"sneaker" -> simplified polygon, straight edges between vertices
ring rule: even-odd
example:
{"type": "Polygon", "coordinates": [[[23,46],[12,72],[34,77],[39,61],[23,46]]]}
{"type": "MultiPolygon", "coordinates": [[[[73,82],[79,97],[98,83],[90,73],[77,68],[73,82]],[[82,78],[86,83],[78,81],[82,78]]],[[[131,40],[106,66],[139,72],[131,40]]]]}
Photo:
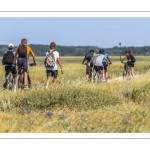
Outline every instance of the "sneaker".
{"type": "Polygon", "coordinates": [[[24,90],[29,90],[28,86],[24,86],[24,90]]]}
{"type": "Polygon", "coordinates": [[[3,88],[6,89],[7,89],[7,82],[6,82],[3,84],[3,88]]]}
{"type": "Polygon", "coordinates": [[[104,78],[102,78],[102,81],[106,81],[106,79],[104,78]]]}

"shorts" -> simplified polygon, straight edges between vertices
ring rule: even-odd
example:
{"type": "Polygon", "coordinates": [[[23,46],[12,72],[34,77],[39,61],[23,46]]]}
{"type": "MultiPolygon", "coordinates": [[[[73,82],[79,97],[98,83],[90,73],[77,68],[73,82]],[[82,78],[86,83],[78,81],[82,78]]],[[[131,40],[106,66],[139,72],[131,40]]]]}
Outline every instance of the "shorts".
{"type": "Polygon", "coordinates": [[[102,71],[104,67],[102,66],[94,66],[94,68],[96,72],[100,70],[102,71]]]}
{"type": "Polygon", "coordinates": [[[28,59],[25,57],[21,58],[19,58],[18,61],[18,70],[21,70],[23,68],[24,73],[25,72],[28,72],[28,59]]]}
{"type": "Polygon", "coordinates": [[[88,73],[93,69],[88,65],[86,65],[86,74],[90,74],[88,73]]]}
{"type": "Polygon", "coordinates": [[[46,70],[46,72],[47,76],[56,77],[58,76],[58,70],[46,70]]]}
{"type": "Polygon", "coordinates": [[[17,74],[16,66],[5,66],[5,71],[7,75],[11,72],[13,74],[17,74]]]}
{"type": "Polygon", "coordinates": [[[108,67],[106,62],[103,62],[104,70],[107,71],[108,69],[108,67]]]}
{"type": "Polygon", "coordinates": [[[134,67],[134,62],[130,61],[128,61],[127,64],[129,67],[134,67]]]}

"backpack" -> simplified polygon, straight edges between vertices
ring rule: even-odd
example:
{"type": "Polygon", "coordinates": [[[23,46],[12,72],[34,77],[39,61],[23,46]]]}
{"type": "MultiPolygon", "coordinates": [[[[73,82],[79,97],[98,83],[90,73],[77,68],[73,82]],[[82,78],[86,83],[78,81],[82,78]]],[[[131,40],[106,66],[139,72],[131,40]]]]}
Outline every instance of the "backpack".
{"type": "Polygon", "coordinates": [[[134,56],[130,54],[130,58],[132,62],[136,62],[136,60],[134,56]]]}
{"type": "Polygon", "coordinates": [[[88,61],[90,61],[94,54],[94,52],[90,52],[90,51],[85,54],[85,59],[88,61]]]}
{"type": "Polygon", "coordinates": [[[18,48],[18,53],[20,58],[28,56],[27,55],[27,46],[20,44],[18,48]]]}
{"type": "Polygon", "coordinates": [[[4,54],[3,59],[4,64],[8,64],[12,65],[14,61],[14,55],[13,51],[8,51],[4,54]]]}
{"type": "Polygon", "coordinates": [[[90,67],[94,67],[94,66],[96,62],[96,58],[97,60],[98,55],[94,56],[93,56],[90,61],[90,67]]]}
{"type": "Polygon", "coordinates": [[[53,52],[55,52],[51,50],[47,52],[49,53],[46,55],[45,62],[45,66],[50,68],[54,68],[55,66],[55,58],[53,52]]]}

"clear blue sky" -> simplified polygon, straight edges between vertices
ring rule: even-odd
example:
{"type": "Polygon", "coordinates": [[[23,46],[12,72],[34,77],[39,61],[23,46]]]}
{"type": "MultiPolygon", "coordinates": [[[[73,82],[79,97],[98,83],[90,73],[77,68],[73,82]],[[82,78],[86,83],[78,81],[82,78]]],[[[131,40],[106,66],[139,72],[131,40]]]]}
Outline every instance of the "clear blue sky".
{"type": "Polygon", "coordinates": [[[83,18],[77,17],[78,18],[70,17],[59,17],[61,18],[54,17],[50,17],[46,18],[46,17],[39,18],[37,17],[33,18],[27,17],[26,18],[20,17],[22,18],[16,17],[17,18],[11,17],[10,18],[4,17],[0,17],[0,45],[7,44],[11,42],[17,46],[20,42],[21,38],[28,38],[28,44],[44,44],[48,45],[52,41],[56,42],[57,45],[70,46],[97,46],[103,48],[110,48],[115,46],[119,46],[119,42],[121,42],[123,46],[150,46],[150,18],[142,17],[143,18],[137,17],[132,17],[134,18],[126,17],[96,17],[91,18],[87,17],[83,18]]]}

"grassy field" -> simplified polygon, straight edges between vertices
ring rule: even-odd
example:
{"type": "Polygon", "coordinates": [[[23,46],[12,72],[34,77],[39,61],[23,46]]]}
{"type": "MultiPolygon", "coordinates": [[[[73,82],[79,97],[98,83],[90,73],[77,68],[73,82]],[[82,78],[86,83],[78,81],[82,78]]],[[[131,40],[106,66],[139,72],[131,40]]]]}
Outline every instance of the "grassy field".
{"type": "Polygon", "coordinates": [[[0,66],[0,77],[1,81],[0,92],[0,132],[4,133],[9,132],[18,133],[30,133],[28,132],[37,133],[127,133],[125,132],[134,133],[143,133],[150,132],[150,80],[149,76],[150,72],[150,62],[149,64],[150,57],[138,56],[135,65],[135,69],[136,77],[130,81],[123,81],[122,78],[123,64],[115,61],[119,56],[112,57],[113,63],[109,68],[109,83],[102,83],[98,84],[85,81],[85,66],[81,64],[83,57],[71,57],[61,57],[61,60],[65,62],[63,65],[64,70],[64,74],[60,74],[60,69],[58,78],[59,82],[56,89],[53,86],[52,82],[48,90],[45,89],[46,75],[44,66],[42,65],[43,57],[36,57],[40,65],[34,67],[30,67],[30,74],[32,81],[32,89],[29,91],[20,91],[14,92],[1,89],[4,82],[4,66],[0,66]]]}

